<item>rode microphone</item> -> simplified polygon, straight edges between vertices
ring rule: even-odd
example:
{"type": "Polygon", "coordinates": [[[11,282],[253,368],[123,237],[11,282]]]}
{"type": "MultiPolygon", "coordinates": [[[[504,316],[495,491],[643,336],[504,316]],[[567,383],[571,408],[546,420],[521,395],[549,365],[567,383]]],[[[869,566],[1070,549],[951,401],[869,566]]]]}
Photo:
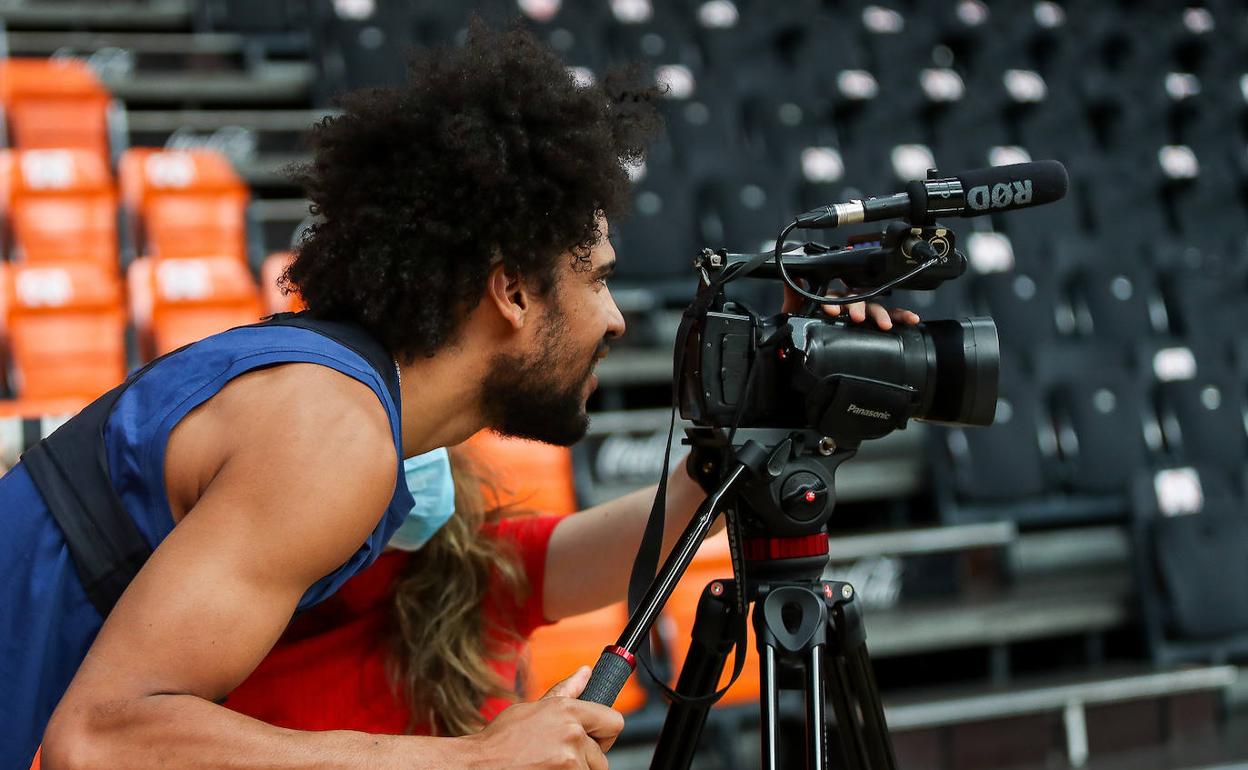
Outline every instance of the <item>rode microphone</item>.
{"type": "Polygon", "coordinates": [[[927,223],[938,216],[971,217],[1047,204],[1065,197],[1068,187],[1068,175],[1063,165],[1054,159],[966,171],[950,177],[935,178],[936,170],[929,171],[929,179],[909,182],[906,192],[880,198],[857,200],[820,207],[798,215],[795,228],[831,228],[848,224],[902,218],[916,224],[927,223]]]}

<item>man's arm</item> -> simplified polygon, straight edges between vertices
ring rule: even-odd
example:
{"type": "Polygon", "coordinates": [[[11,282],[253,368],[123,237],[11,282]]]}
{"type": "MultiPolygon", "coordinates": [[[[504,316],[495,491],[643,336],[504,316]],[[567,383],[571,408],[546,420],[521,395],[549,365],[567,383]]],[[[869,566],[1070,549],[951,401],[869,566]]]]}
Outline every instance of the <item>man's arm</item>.
{"type": "MultiPolygon", "coordinates": [[[[214,704],[251,672],[281,633],[306,588],[349,558],[376,525],[393,492],[397,463],[384,411],[368,388],[340,376],[291,382],[296,366],[266,373],[264,387],[222,402],[243,405],[219,414],[234,429],[230,449],[191,509],[157,549],[111,613],[52,718],[44,737],[43,764],[50,770],[110,767],[229,768],[424,768],[502,766],[499,749],[510,736],[497,729],[465,739],[378,736],[344,731],[308,733],[276,728],[214,704]],[[299,404],[279,403],[297,391],[299,404]]],[[[551,736],[540,743],[547,762],[556,748],[588,756],[609,744],[622,725],[611,710],[556,697],[509,720],[515,734],[551,736]]]]}
{"type": "MultiPolygon", "coordinates": [[[[365,539],[387,505],[395,480],[396,457],[385,415],[374,395],[358,382],[344,395],[341,382],[333,383],[313,377],[305,397],[334,399],[341,406],[323,410],[275,409],[263,393],[256,392],[255,408],[232,415],[235,435],[223,463],[194,506],[157,549],[111,613],[55,713],[45,735],[44,764],[50,768],[151,766],[198,767],[311,767],[332,762],[344,767],[380,760],[389,746],[384,740],[349,733],[303,734],[274,728],[215,705],[256,666],[281,633],[306,587],[344,562],[365,539]]],[[[287,384],[266,373],[270,386],[287,384]]],[[[298,376],[294,367],[278,378],[298,376]]]]}

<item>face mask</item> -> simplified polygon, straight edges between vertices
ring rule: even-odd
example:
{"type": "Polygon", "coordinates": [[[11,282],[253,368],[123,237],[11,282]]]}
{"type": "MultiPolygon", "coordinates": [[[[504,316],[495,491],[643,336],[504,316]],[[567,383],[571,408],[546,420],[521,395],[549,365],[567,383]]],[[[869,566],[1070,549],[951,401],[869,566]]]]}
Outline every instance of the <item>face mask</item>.
{"type": "Polygon", "coordinates": [[[406,484],[414,500],[414,505],[404,521],[391,537],[387,546],[407,551],[415,551],[422,547],[447,521],[454,514],[454,484],[448,454],[446,448],[439,448],[430,452],[406,459],[403,464],[406,484]]]}

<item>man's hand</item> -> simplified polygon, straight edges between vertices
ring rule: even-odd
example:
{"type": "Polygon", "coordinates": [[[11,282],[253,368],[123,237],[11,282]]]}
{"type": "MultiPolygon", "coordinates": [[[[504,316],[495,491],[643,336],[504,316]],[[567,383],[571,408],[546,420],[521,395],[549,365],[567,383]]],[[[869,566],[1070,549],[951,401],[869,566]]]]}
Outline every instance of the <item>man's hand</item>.
{"type": "Polygon", "coordinates": [[[468,766],[486,768],[523,767],[561,769],[608,770],[605,754],[624,727],[624,720],[619,712],[600,704],[576,700],[589,680],[590,668],[582,667],[568,678],[555,685],[539,701],[514,705],[505,710],[481,732],[466,739],[475,744],[468,766]]]}
{"type": "MultiPolygon", "coordinates": [[[[838,317],[847,311],[851,320],[857,323],[865,321],[869,315],[881,330],[890,330],[894,323],[916,324],[920,322],[919,316],[912,311],[901,309],[889,309],[877,303],[861,301],[846,305],[823,305],[823,311],[831,317],[838,317]]],[[[789,313],[796,312],[805,300],[785,284],[782,312],[789,313]]],[[[841,292],[828,292],[829,297],[841,296],[841,292]]]]}

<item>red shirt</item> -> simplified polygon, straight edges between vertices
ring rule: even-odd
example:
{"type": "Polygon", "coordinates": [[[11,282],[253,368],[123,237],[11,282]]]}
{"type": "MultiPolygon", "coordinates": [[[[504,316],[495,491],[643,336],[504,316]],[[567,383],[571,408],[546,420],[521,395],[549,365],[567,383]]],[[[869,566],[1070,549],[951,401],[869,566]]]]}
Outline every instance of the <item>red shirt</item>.
{"type": "MultiPolygon", "coordinates": [[[[249,678],[228,696],[226,707],[277,726],[303,730],[348,729],[374,733],[401,734],[409,732],[410,712],[389,677],[387,641],[391,625],[393,586],[408,558],[420,559],[420,553],[386,552],[369,568],[349,580],[332,597],[294,619],[282,637],[249,678]]],[[[531,587],[527,600],[517,607],[507,592],[488,591],[483,603],[485,628],[512,627],[524,638],[546,623],[541,598],[548,542],[559,517],[545,516],[502,520],[483,534],[512,541],[531,587]]],[[[505,684],[516,682],[519,654],[499,658],[491,662],[505,684]]],[[[482,713],[488,722],[510,703],[503,698],[491,698],[483,705],[482,713]]],[[[428,725],[417,725],[414,734],[428,734],[428,725]]]]}

